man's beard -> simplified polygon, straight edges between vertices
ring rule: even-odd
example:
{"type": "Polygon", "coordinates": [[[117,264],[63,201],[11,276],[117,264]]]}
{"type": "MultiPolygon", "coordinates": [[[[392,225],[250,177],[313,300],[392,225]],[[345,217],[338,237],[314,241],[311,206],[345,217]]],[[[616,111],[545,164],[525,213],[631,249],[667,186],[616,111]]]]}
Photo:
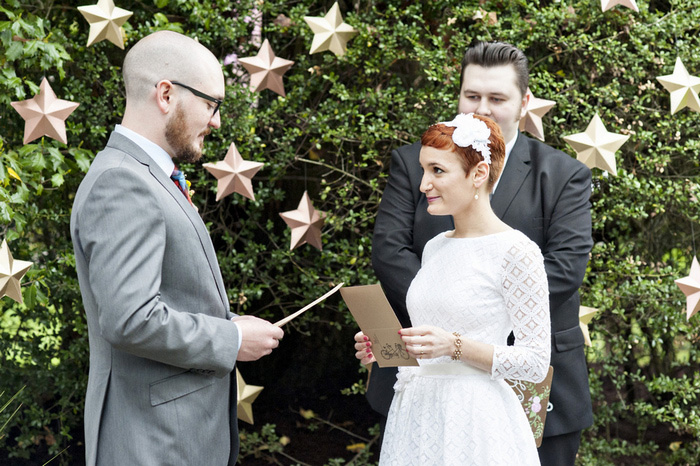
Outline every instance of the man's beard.
{"type": "Polygon", "coordinates": [[[189,139],[185,117],[185,113],[179,105],[175,109],[174,117],[166,123],[165,133],[165,137],[168,144],[172,147],[175,152],[174,157],[180,161],[188,163],[192,163],[196,162],[202,157],[202,153],[201,149],[195,146],[189,139]]]}

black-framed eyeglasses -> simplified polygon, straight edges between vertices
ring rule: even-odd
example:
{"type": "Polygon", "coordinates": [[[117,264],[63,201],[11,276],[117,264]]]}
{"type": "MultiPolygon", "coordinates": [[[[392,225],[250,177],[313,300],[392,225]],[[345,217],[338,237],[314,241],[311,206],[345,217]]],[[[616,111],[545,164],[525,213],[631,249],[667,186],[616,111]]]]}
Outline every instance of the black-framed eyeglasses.
{"type": "Polygon", "coordinates": [[[215,98],[204,93],[187,85],[175,81],[171,81],[172,84],[182,87],[192,92],[195,96],[199,97],[216,104],[212,116],[216,114],[219,109],[220,105],[222,104],[223,100],[215,98]]]}

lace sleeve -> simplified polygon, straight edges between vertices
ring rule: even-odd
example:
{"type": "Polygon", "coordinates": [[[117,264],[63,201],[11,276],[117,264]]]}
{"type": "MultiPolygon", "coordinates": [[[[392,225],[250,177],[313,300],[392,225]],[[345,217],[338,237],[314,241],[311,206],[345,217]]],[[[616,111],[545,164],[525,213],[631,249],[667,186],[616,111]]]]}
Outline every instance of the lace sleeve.
{"type": "Polygon", "coordinates": [[[546,376],[550,362],[551,338],[548,286],[542,255],[538,247],[530,241],[522,241],[514,244],[505,254],[502,266],[502,290],[507,309],[512,323],[515,340],[514,346],[495,346],[492,370],[492,379],[509,379],[541,382],[546,376]]]}

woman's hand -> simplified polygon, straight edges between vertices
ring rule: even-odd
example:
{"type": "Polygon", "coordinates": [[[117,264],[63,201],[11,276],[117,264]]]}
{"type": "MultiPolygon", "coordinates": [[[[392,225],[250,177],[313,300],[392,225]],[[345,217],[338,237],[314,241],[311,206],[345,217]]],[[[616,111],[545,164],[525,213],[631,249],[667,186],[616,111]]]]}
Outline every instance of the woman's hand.
{"type": "Polygon", "coordinates": [[[420,326],[402,329],[399,332],[408,352],[411,357],[418,359],[429,359],[444,356],[452,356],[456,347],[455,344],[456,337],[451,333],[443,329],[432,326],[420,326]]]}
{"type": "Polygon", "coordinates": [[[360,360],[362,364],[366,365],[376,361],[373,354],[371,349],[372,343],[366,335],[365,336],[361,330],[354,337],[355,341],[355,345],[356,355],[355,353],[356,358],[360,360]]]}

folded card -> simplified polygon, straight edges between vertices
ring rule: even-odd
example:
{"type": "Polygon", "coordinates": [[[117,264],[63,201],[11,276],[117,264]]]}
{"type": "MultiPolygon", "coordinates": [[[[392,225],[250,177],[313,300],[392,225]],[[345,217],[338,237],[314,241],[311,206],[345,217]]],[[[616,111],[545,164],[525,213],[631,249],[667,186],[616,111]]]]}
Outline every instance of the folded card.
{"type": "Polygon", "coordinates": [[[369,337],[372,343],[372,350],[379,367],[417,366],[419,362],[409,356],[398,332],[402,327],[379,284],[347,287],[341,288],[340,293],[363,333],[369,337]]]}

